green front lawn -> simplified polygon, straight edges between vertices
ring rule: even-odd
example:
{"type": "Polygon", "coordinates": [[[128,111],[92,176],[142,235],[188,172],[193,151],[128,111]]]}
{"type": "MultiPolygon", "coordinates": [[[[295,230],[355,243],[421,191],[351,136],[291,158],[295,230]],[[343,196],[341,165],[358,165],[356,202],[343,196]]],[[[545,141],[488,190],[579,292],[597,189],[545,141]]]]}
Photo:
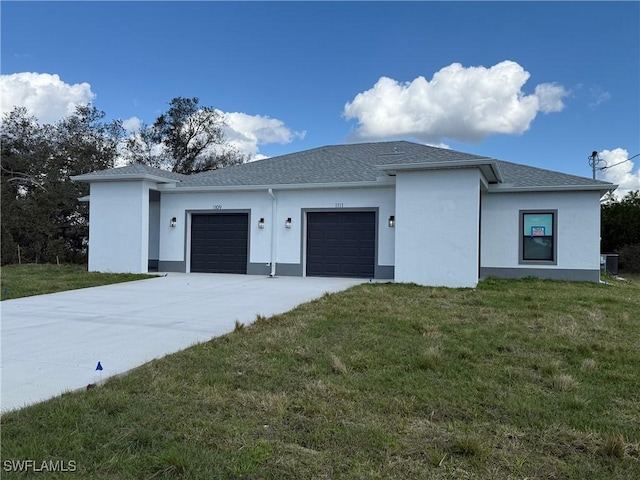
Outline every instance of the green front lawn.
{"type": "MultiPolygon", "coordinates": [[[[103,387],[61,397],[2,416],[2,460],[56,460],[75,463],[78,471],[65,474],[70,478],[115,479],[187,478],[194,479],[635,479],[640,478],[640,282],[635,280],[607,285],[529,280],[516,281],[486,280],[476,289],[427,288],[398,284],[367,284],[305,304],[290,312],[246,326],[239,325],[233,333],[149,363],[120,378],[109,380],[103,387]]],[[[16,475],[4,469],[2,478],[30,478],[34,474],[16,475]]]]}
{"type": "Polygon", "coordinates": [[[86,265],[80,265],[64,264],[60,265],[46,264],[27,264],[25,265],[9,265],[1,267],[0,271],[1,281],[1,300],[11,299],[44,294],[89,287],[98,286],[154,277],[150,275],[130,274],[111,274],[88,272],[86,265]]]}

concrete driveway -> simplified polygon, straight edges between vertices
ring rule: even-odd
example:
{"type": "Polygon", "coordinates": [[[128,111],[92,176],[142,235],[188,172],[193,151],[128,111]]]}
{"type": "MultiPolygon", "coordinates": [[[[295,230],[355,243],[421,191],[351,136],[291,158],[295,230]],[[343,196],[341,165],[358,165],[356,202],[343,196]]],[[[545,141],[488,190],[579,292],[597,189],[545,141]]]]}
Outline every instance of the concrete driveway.
{"type": "Polygon", "coordinates": [[[271,278],[262,276],[171,273],[164,277],[5,301],[0,304],[2,319],[1,385],[1,408],[3,412],[48,399],[67,391],[82,388],[133,368],[151,360],[232,331],[236,320],[246,324],[253,322],[258,314],[269,316],[287,311],[300,304],[321,296],[326,292],[336,292],[366,281],[358,279],[282,277],[271,278]],[[99,361],[104,369],[100,372],[95,369],[99,361]]]}

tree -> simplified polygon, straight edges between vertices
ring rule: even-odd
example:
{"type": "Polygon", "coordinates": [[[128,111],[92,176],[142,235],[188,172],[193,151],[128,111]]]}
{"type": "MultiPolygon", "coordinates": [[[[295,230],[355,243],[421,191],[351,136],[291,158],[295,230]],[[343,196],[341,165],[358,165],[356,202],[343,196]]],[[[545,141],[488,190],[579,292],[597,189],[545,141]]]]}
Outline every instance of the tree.
{"type": "Polygon", "coordinates": [[[229,145],[224,133],[225,122],[221,113],[213,108],[206,106],[200,107],[198,97],[190,98],[176,97],[171,100],[169,110],[159,116],[152,125],[142,125],[138,134],[130,138],[126,143],[126,151],[125,155],[130,162],[135,162],[170,170],[174,172],[188,174],[211,170],[248,161],[247,157],[229,145]]]}
{"type": "Polygon", "coordinates": [[[611,198],[601,206],[601,226],[602,252],[614,252],[627,245],[640,244],[640,191],[630,191],[621,199],[611,198]]]}
{"type": "Polygon", "coordinates": [[[47,140],[51,130],[38,124],[36,119],[28,114],[25,108],[17,108],[4,116],[0,134],[1,156],[0,180],[2,217],[1,221],[2,263],[12,263],[19,260],[18,253],[20,246],[25,250],[26,240],[33,229],[33,216],[28,213],[34,210],[32,198],[46,189],[43,175],[39,174],[34,166],[46,163],[51,155],[47,140]]]}
{"type": "Polygon", "coordinates": [[[88,193],[87,185],[70,181],[69,177],[114,166],[123,132],[120,121],[104,122],[104,113],[89,105],[78,107],[75,113],[63,119],[55,125],[47,124],[42,125],[23,108],[17,108],[4,116],[0,131],[2,161],[1,170],[2,206],[2,263],[14,263],[20,260],[30,262],[83,261],[88,231],[88,204],[77,200],[88,193]]]}
{"type": "Polygon", "coordinates": [[[640,191],[631,191],[620,200],[611,197],[602,205],[601,214],[601,224],[602,252],[617,252],[619,256],[619,262],[620,268],[628,272],[640,273],[640,191]]]}

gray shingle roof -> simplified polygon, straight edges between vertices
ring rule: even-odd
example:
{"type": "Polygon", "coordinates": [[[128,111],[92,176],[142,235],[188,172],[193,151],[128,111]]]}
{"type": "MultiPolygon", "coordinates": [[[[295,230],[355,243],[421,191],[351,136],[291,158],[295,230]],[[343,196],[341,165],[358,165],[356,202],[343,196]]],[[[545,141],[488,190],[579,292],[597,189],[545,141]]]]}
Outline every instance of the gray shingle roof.
{"type": "Polygon", "coordinates": [[[92,173],[77,179],[85,181],[98,180],[103,176],[126,175],[151,175],[177,181],[176,188],[297,185],[308,184],[329,184],[373,182],[385,174],[380,169],[390,165],[441,164],[460,162],[494,163],[502,176],[502,186],[515,188],[558,187],[591,187],[602,186],[604,190],[613,187],[611,183],[562,173],[466,153],[403,141],[392,141],[326,146],[192,175],[183,175],[137,164],[92,173]]]}
{"type": "Polygon", "coordinates": [[[140,164],[131,164],[126,166],[91,172],[87,174],[81,175],[74,177],[74,181],[80,179],[86,181],[90,181],[93,177],[96,180],[106,177],[119,176],[140,176],[147,175],[181,181],[187,177],[186,175],[176,173],[161,169],[140,164]]]}
{"type": "Polygon", "coordinates": [[[179,186],[287,185],[296,184],[315,184],[361,182],[373,182],[383,174],[377,167],[382,165],[469,160],[486,158],[450,150],[426,146],[403,141],[326,146],[249,163],[189,176],[179,186]]]}
{"type": "Polygon", "coordinates": [[[610,187],[614,185],[609,182],[582,177],[515,163],[499,160],[498,165],[503,177],[503,183],[512,185],[514,187],[538,187],[602,185],[604,187],[610,187]]]}

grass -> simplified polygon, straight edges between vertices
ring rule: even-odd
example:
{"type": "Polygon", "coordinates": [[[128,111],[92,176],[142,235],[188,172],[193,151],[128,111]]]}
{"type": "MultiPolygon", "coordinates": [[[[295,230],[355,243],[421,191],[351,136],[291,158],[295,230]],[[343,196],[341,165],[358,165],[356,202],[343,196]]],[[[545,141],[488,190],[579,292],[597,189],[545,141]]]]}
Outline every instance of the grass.
{"type": "Polygon", "coordinates": [[[27,264],[23,265],[9,265],[1,267],[0,273],[1,277],[1,300],[5,300],[70,290],[150,278],[153,275],[127,274],[116,274],[88,272],[86,265],[80,265],[64,264],[60,265],[46,264],[27,264]]]}
{"type": "MultiPolygon", "coordinates": [[[[103,387],[61,397],[2,416],[2,460],[76,461],[77,472],[53,475],[38,474],[38,478],[143,479],[397,479],[640,479],[640,349],[640,283],[638,279],[606,285],[531,280],[507,281],[489,279],[474,289],[423,288],[414,285],[366,284],[304,304],[291,312],[237,327],[234,332],[149,363],[121,377],[108,380],[103,387]]],[[[29,478],[4,469],[3,478],[29,478]]]]}

